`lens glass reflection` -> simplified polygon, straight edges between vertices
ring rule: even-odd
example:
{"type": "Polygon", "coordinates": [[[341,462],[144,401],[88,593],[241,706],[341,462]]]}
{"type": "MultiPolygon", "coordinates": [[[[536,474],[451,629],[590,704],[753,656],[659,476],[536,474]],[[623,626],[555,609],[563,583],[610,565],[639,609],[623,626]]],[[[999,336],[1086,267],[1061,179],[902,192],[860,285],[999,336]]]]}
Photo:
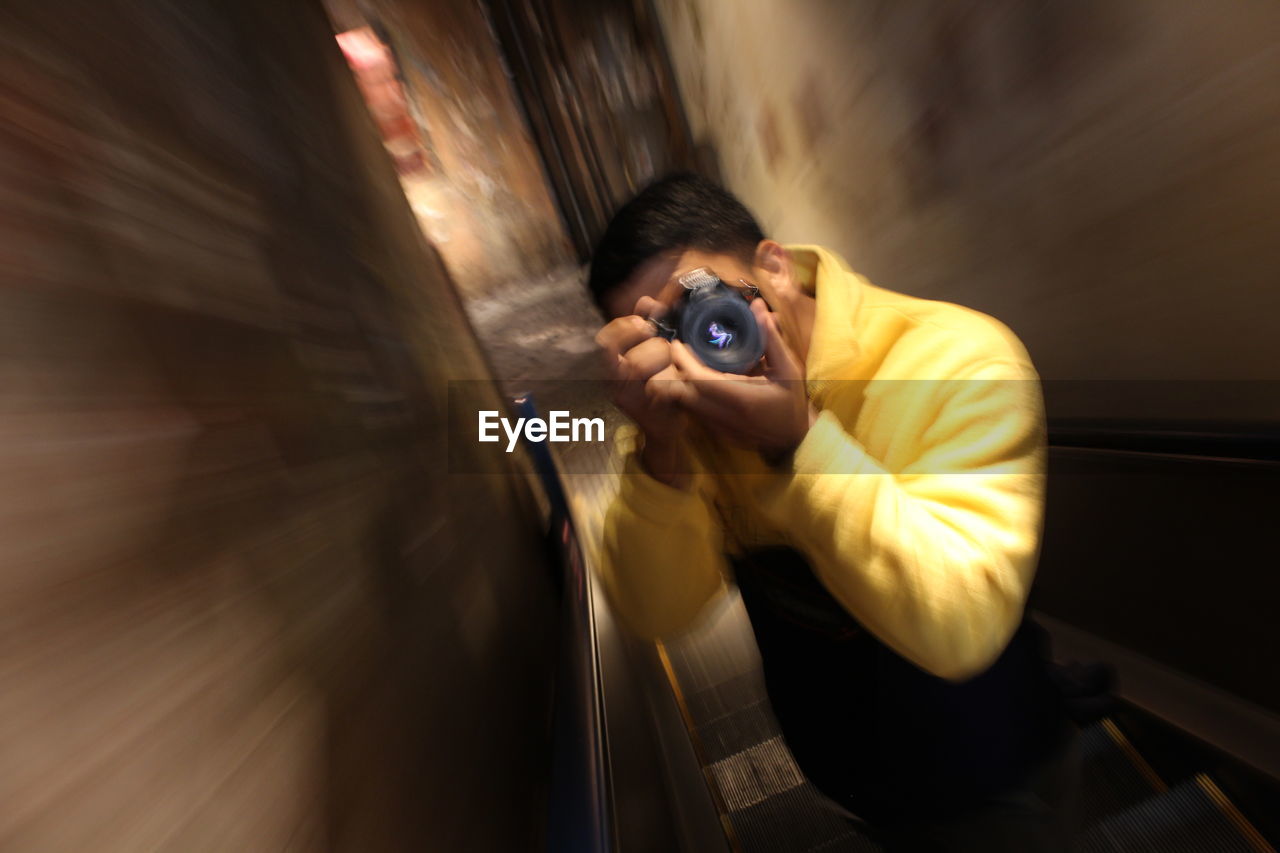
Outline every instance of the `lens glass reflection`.
{"type": "Polygon", "coordinates": [[[736,337],[735,333],[730,324],[717,320],[710,323],[707,330],[707,342],[718,349],[723,350],[729,348],[736,337]]]}

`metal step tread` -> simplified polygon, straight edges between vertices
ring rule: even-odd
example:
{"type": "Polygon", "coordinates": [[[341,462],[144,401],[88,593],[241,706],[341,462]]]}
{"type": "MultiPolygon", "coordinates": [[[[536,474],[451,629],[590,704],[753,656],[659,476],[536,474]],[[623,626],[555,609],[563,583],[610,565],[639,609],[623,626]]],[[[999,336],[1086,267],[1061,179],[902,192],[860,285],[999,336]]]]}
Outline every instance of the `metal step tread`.
{"type": "Polygon", "coordinates": [[[806,782],[798,786],[772,795],[748,807],[730,812],[729,817],[735,830],[742,853],[880,853],[881,848],[858,829],[855,823],[842,815],[810,784],[806,782]]]}
{"type": "Polygon", "coordinates": [[[1081,732],[1078,741],[1081,758],[1081,770],[1077,821],[1080,826],[1087,827],[1167,789],[1166,785],[1137,752],[1113,721],[1105,719],[1081,732]]]}
{"type": "Polygon", "coordinates": [[[1077,853],[1273,853],[1272,849],[1231,805],[1207,776],[1200,774],[1109,817],[1090,828],[1077,842],[1077,853]]]}

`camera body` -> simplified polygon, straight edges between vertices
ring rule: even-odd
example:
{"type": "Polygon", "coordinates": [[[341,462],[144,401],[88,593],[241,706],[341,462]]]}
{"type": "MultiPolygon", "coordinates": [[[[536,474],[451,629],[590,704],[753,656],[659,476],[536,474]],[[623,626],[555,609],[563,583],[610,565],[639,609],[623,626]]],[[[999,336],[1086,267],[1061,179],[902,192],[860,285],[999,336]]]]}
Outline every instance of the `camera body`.
{"type": "MultiPolygon", "coordinates": [[[[689,347],[704,364],[721,372],[745,374],[759,362],[764,352],[763,336],[747,301],[707,268],[698,268],[681,276],[678,281],[684,288],[684,294],[664,317],[651,320],[662,337],[679,340],[689,347]]],[[[755,294],[754,285],[747,285],[755,294]]]]}

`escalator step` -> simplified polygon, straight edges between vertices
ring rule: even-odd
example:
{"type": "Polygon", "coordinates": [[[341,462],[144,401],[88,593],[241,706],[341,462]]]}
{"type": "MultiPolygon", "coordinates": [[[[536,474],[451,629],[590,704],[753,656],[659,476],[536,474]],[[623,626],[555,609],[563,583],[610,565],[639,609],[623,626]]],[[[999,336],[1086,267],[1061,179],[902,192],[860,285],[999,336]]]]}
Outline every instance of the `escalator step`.
{"type": "Polygon", "coordinates": [[[835,811],[809,782],[771,796],[746,808],[731,812],[729,816],[743,853],[857,853],[878,853],[882,849],[859,830],[855,824],[835,811]]]}
{"type": "Polygon", "coordinates": [[[778,736],[778,726],[766,701],[758,701],[698,726],[698,734],[701,739],[707,760],[711,762],[717,762],[778,736]]]}
{"type": "Polygon", "coordinates": [[[1268,848],[1257,840],[1252,844],[1246,834],[1251,828],[1237,824],[1215,803],[1210,782],[1203,776],[1189,780],[1105,819],[1082,836],[1077,845],[1078,853],[1257,853],[1268,848]]]}
{"type": "Polygon", "coordinates": [[[1165,789],[1164,785],[1130,745],[1123,735],[1109,719],[1082,730],[1079,740],[1082,761],[1079,797],[1079,826],[1089,827],[1109,816],[1122,811],[1165,789]]]}

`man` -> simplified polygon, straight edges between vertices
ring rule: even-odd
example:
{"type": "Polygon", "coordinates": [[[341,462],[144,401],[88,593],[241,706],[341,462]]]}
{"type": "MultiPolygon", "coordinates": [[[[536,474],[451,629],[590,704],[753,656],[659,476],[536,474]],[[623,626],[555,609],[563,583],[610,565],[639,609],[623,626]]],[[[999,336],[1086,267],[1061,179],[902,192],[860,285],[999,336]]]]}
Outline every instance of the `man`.
{"type": "Polygon", "coordinates": [[[791,752],[813,784],[867,822],[891,850],[1064,850],[1065,723],[1035,635],[1022,616],[1038,553],[1044,487],[1045,437],[1039,382],[1023,347],[1008,329],[977,311],[885,291],[853,273],[837,255],[818,247],[784,247],[767,238],[738,199],[704,179],[682,174],[654,183],[616,213],[593,258],[589,285],[610,322],[597,335],[621,407],[638,429],[619,438],[626,460],[622,485],[605,525],[603,584],[623,624],[648,637],[670,636],[688,627],[731,578],[738,584],[760,649],[769,696],[791,752]],[[681,299],[680,276],[701,266],[740,288],[765,337],[765,357],[749,376],[721,374],[702,364],[687,345],[655,334],[655,323],[681,299]]]}

